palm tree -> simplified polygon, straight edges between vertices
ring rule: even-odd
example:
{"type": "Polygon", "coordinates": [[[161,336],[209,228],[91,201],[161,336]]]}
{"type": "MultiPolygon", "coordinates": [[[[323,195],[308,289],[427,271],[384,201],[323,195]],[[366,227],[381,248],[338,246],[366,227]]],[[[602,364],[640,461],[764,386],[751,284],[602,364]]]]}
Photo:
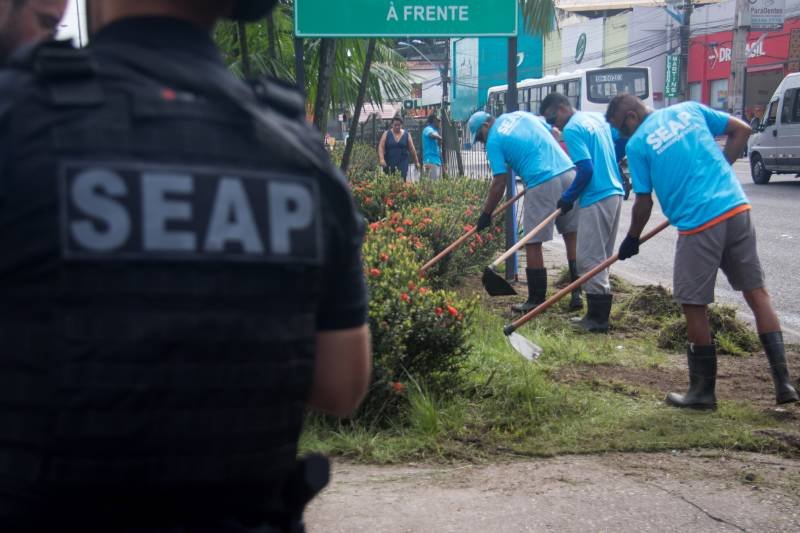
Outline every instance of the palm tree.
{"type": "Polygon", "coordinates": [[[539,34],[545,36],[555,29],[556,12],[556,8],[554,0],[519,0],[520,5],[522,12],[523,22],[526,30],[532,34],[539,34]]]}
{"type": "MultiPolygon", "coordinates": [[[[303,39],[303,53],[305,60],[304,89],[310,103],[317,104],[320,94],[328,103],[324,106],[311,106],[323,110],[326,114],[340,104],[350,107],[355,104],[363,83],[364,99],[376,104],[381,104],[384,98],[399,100],[408,94],[410,86],[406,68],[401,56],[394,51],[392,40],[376,39],[374,53],[369,78],[364,78],[364,67],[367,57],[368,39],[337,39],[334,47],[323,46],[323,39],[303,39]],[[333,48],[333,62],[326,75],[320,78],[320,58],[333,48]],[[330,97],[324,97],[327,90],[330,97]]],[[[293,0],[282,0],[270,16],[263,21],[248,24],[244,44],[238,37],[246,32],[239,32],[236,23],[223,22],[216,28],[214,37],[223,52],[226,62],[234,72],[244,77],[248,66],[252,76],[270,75],[292,83],[296,80],[294,65],[293,0]],[[248,51],[249,66],[242,52],[246,47],[248,51]]]]}

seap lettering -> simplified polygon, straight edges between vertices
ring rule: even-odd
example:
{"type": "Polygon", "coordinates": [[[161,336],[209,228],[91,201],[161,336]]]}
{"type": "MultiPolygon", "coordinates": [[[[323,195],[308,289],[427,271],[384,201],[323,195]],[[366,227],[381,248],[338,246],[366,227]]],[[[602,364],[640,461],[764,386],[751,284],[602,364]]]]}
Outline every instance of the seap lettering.
{"type": "Polygon", "coordinates": [[[646,141],[652,149],[660,153],[661,151],[681,138],[689,131],[692,121],[692,115],[685,110],[677,114],[678,121],[674,120],[668,120],[665,126],[661,126],[647,136],[646,141]]]}
{"type": "Polygon", "coordinates": [[[66,257],[74,258],[116,258],[145,259],[168,258],[273,261],[293,260],[316,262],[321,259],[319,203],[315,183],[309,180],[272,177],[250,174],[195,172],[163,170],[158,171],[95,167],[91,168],[68,168],[62,176],[62,239],[66,257]]]}

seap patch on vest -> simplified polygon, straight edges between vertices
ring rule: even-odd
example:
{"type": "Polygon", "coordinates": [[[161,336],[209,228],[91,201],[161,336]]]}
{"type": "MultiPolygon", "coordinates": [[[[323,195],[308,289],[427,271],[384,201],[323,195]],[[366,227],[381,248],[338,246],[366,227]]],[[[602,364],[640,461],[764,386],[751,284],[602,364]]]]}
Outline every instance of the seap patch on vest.
{"type": "Polygon", "coordinates": [[[126,260],[192,260],[319,264],[323,257],[320,199],[316,181],[306,178],[232,169],[213,169],[202,167],[172,167],[83,161],[64,163],[60,173],[61,233],[63,256],[68,259],[83,260],[111,259],[126,260]]]}

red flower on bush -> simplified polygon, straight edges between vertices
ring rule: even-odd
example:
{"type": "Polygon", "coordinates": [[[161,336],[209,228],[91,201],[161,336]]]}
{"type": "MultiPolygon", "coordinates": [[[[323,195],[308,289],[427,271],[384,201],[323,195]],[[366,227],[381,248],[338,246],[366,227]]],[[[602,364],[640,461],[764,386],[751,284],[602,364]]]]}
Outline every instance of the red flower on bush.
{"type": "Polygon", "coordinates": [[[415,290],[416,286],[413,281],[409,281],[408,284],[408,289],[411,291],[415,290]]]}
{"type": "Polygon", "coordinates": [[[419,292],[421,294],[426,294],[429,290],[428,288],[424,287],[420,287],[419,292]]]}
{"type": "Polygon", "coordinates": [[[442,308],[441,307],[437,307],[434,309],[434,313],[438,316],[441,316],[443,313],[444,312],[442,308]]]}
{"type": "Polygon", "coordinates": [[[369,224],[369,227],[371,231],[375,231],[379,228],[380,224],[378,222],[374,222],[369,224]]]}
{"type": "Polygon", "coordinates": [[[380,261],[384,262],[388,262],[389,258],[389,257],[387,254],[383,253],[379,256],[380,261]]]}
{"type": "Polygon", "coordinates": [[[408,303],[410,300],[410,296],[406,293],[402,293],[400,297],[400,299],[404,302],[408,303]]]}
{"type": "Polygon", "coordinates": [[[403,393],[405,391],[406,387],[403,383],[399,382],[394,382],[393,384],[392,382],[392,387],[393,391],[399,394],[403,393]]]}
{"type": "Polygon", "coordinates": [[[381,271],[377,268],[371,268],[370,271],[370,275],[373,277],[379,277],[381,273],[381,271]]]}
{"type": "Polygon", "coordinates": [[[458,310],[454,307],[453,306],[448,304],[447,307],[447,309],[450,315],[454,317],[457,317],[458,315],[458,310]]]}
{"type": "Polygon", "coordinates": [[[413,225],[413,221],[411,219],[407,218],[405,220],[404,218],[403,224],[409,226],[413,225]]]}
{"type": "Polygon", "coordinates": [[[394,201],[390,198],[387,198],[385,201],[385,205],[390,207],[394,205],[394,201]]]}
{"type": "Polygon", "coordinates": [[[399,234],[401,234],[405,232],[405,230],[401,225],[394,230],[399,234]]]}

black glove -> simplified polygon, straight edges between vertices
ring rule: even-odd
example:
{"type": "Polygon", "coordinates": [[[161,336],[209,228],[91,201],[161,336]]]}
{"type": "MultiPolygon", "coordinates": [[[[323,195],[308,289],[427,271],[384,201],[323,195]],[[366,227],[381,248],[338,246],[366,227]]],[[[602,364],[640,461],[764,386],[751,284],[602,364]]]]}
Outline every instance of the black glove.
{"type": "Polygon", "coordinates": [[[560,210],[561,208],[561,213],[562,215],[566,213],[572,209],[573,207],[573,202],[568,202],[562,198],[557,202],[557,206],[560,210]]]}
{"type": "Polygon", "coordinates": [[[629,177],[626,173],[622,172],[622,182],[624,193],[624,200],[627,200],[629,197],[632,189],[632,185],[629,177]]]}
{"type": "Polygon", "coordinates": [[[618,254],[618,257],[620,260],[624,260],[638,254],[639,250],[640,239],[631,235],[627,235],[620,246],[618,254]]]}
{"type": "Polygon", "coordinates": [[[476,227],[476,232],[480,232],[491,225],[491,214],[484,212],[482,212],[477,222],[476,227]]]}

